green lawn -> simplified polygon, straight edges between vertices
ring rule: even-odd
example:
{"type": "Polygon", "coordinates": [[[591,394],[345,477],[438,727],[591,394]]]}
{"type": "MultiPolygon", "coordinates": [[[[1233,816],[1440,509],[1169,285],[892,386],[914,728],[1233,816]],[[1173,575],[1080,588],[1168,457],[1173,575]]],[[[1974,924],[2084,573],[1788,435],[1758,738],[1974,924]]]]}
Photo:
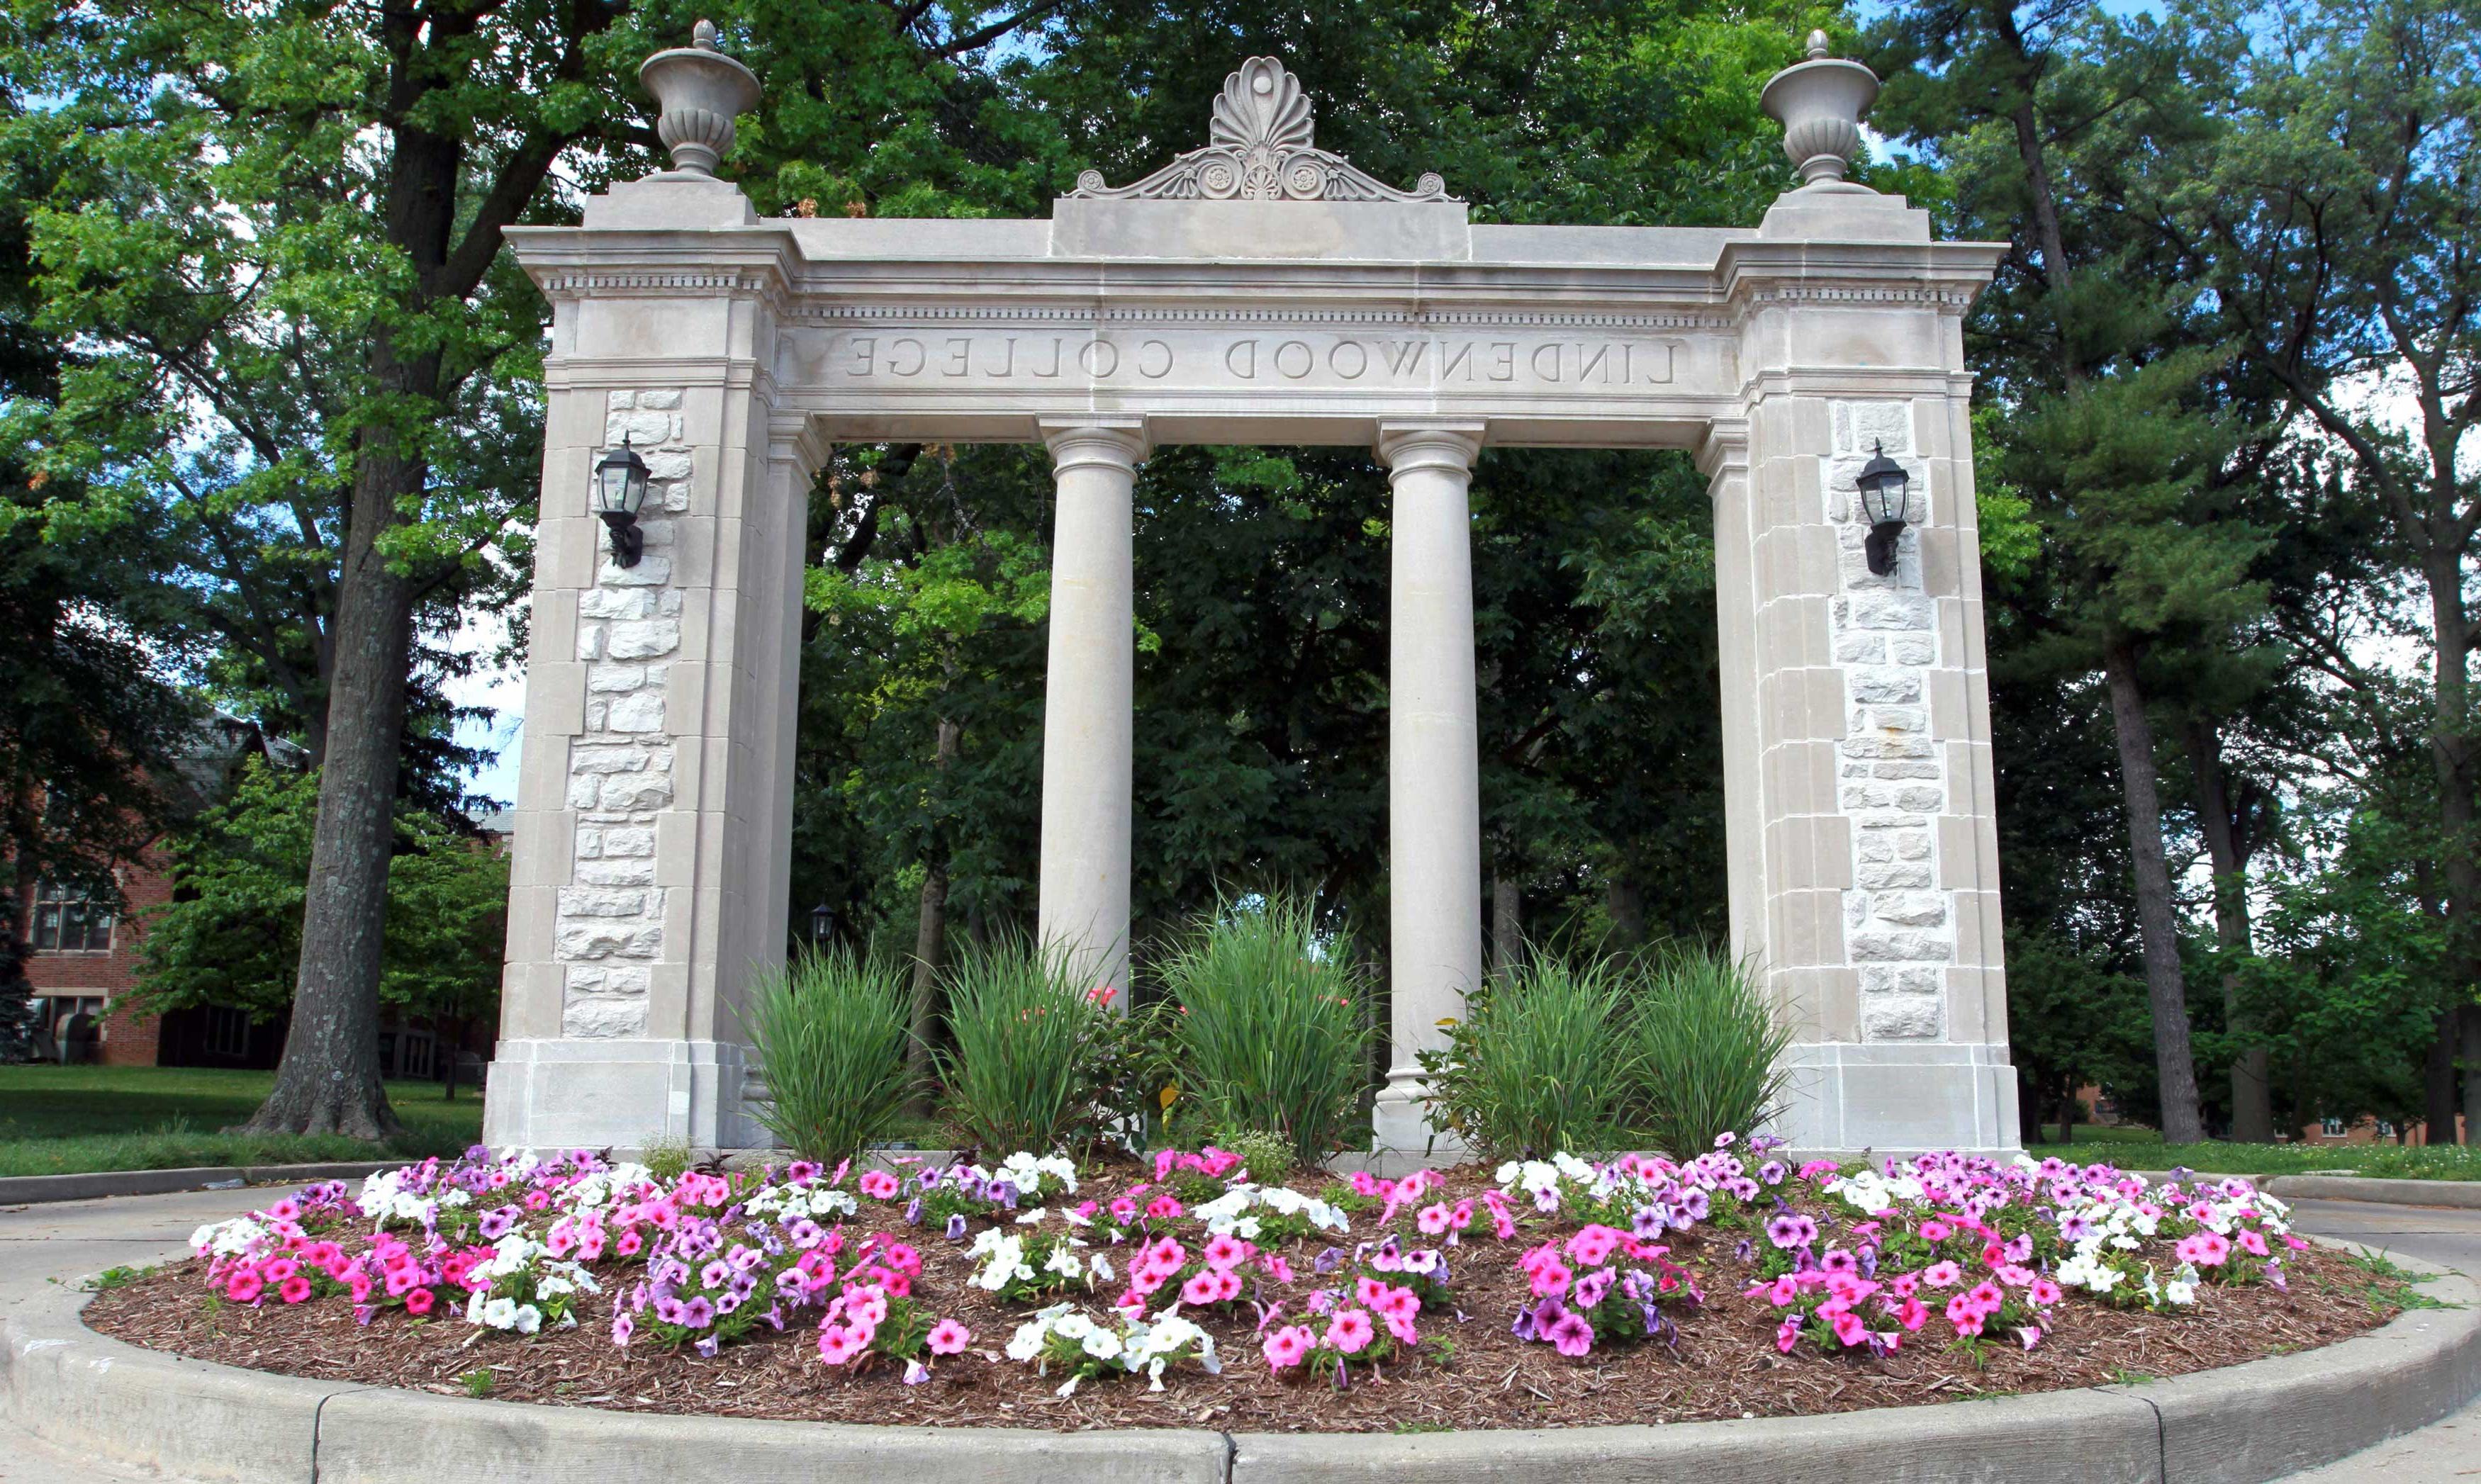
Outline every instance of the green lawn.
{"type": "Polygon", "coordinates": [[[33,1065],[0,1067],[0,1176],[196,1166],[351,1160],[459,1153],[479,1138],[483,1100],[470,1086],[447,1103],[436,1082],[391,1082],[387,1091],[407,1134],[398,1145],[379,1148],[341,1136],[245,1138],[217,1132],[248,1119],[273,1084],[273,1073],[224,1070],[33,1065]]]}
{"type": "Polygon", "coordinates": [[[2207,1172],[2270,1176],[2343,1169],[2370,1177],[2437,1180],[2481,1180],[2481,1146],[2403,1147],[2391,1144],[2251,1145],[2221,1142],[2166,1147],[2154,1130],[2077,1127],[2074,1144],[2042,1144],[2027,1148],[2036,1159],[2052,1155],[2088,1162],[2102,1159],[2128,1168],[2153,1170],[2184,1167],[2207,1172]]]}

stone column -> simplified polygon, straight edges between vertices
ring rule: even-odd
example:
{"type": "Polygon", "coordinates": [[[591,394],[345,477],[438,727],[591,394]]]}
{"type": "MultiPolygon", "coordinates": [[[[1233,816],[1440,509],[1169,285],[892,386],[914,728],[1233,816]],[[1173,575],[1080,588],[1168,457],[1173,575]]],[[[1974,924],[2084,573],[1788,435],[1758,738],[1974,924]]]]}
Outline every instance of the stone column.
{"type": "Polygon", "coordinates": [[[2015,1078],[2008,1060],[1969,403],[1960,321],[1986,271],[1978,249],[1950,253],[1894,276],[1841,272],[1842,243],[1928,242],[1926,215],[1857,187],[1811,188],[1788,194],[1752,242],[1726,248],[1726,273],[1741,332],[1742,415],[1716,423],[1701,455],[1714,494],[1733,931],[1796,1028],[1782,1130],[1799,1150],[2009,1149],[2018,1143],[2015,1078]],[[1855,477],[1878,445],[1910,472],[1914,517],[1890,575],[1868,572],[1855,477]]]}
{"type": "MultiPolygon", "coordinates": [[[[1048,643],[1037,931],[1047,950],[1065,951],[1079,979],[1124,988],[1129,931],[1134,736],[1133,498],[1136,465],[1148,452],[1141,425],[1133,421],[1084,420],[1042,424],[1055,462],[1057,497],[1048,643]]],[[[1125,992],[1112,1002],[1125,1010],[1125,992]]]]}
{"type": "Polygon", "coordinates": [[[1390,635],[1389,897],[1392,1054],[1389,1075],[1373,1111],[1379,1151],[1422,1151],[1431,1142],[1418,1054],[1446,1044],[1440,1021],[1463,1016],[1465,995],[1481,980],[1480,846],[1469,484],[1483,428],[1476,424],[1382,425],[1376,453],[1389,467],[1393,493],[1390,635]]]}
{"type": "Polygon", "coordinates": [[[523,753],[517,800],[501,1037],[486,1099],[485,1139],[532,1149],[681,1141],[700,1149],[746,1147],[756,1136],[744,1112],[741,1005],[751,978],[781,962],[785,942],[799,584],[808,477],[824,450],[772,411],[777,278],[726,261],[708,272],[604,272],[570,255],[631,250],[640,225],[740,226],[748,204],[729,186],[657,180],[623,186],[588,203],[585,232],[514,237],[519,256],[555,304],[523,753]],[[650,466],[642,560],[619,567],[589,504],[593,462],[625,437],[650,466]]]}

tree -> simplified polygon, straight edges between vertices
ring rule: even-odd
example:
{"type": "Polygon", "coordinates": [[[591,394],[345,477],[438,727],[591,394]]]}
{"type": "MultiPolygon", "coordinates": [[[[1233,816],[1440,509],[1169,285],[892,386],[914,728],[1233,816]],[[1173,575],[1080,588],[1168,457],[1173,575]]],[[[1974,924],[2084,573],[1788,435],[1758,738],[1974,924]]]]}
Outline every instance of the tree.
{"type": "MultiPolygon", "coordinates": [[[[149,1014],[207,1003],[243,1009],[259,1021],[274,1020],[293,1007],[320,793],[316,773],[279,768],[254,757],[245,764],[228,797],[203,811],[170,840],[174,898],[148,918],[136,1001],[149,1014]]],[[[508,861],[474,833],[417,808],[400,808],[393,817],[387,907],[382,935],[380,1003],[400,1015],[431,1019],[457,1044],[470,1025],[495,1013],[506,923],[508,861]]]]}
{"type": "MultiPolygon", "coordinates": [[[[167,638],[149,562],[152,533],[125,528],[48,529],[42,511],[68,492],[28,459],[13,427],[0,426],[0,1064],[25,1057],[34,1027],[21,895],[38,880],[63,883],[117,907],[116,867],[137,858],[160,827],[171,800],[161,772],[194,711],[164,678],[167,638]]],[[[18,89],[0,78],[0,407],[53,398],[68,357],[60,339],[39,325],[26,205],[49,189],[56,162],[4,128],[25,110],[18,89]]]]}
{"type": "MultiPolygon", "coordinates": [[[[40,468],[88,476],[101,497],[74,514],[180,515],[197,542],[188,556],[228,659],[298,696],[323,781],[293,1017],[275,1086],[249,1130],[379,1136],[394,1130],[376,1064],[383,907],[416,637],[498,571],[488,552],[530,505],[542,303],[499,249],[506,226],[572,211],[577,189],[651,168],[657,145],[625,81],[639,57],[688,36],[688,13],[549,0],[493,0],[447,9],[107,3],[45,9],[4,61],[21,94],[47,102],[12,122],[65,160],[64,184],[33,218],[45,325],[96,348],[50,410],[40,468]]],[[[770,87],[744,151],[764,197],[830,184],[866,192],[872,164],[891,162],[920,188],[955,60],[988,48],[1045,9],[987,21],[972,7],[760,1],[720,14],[770,87]]],[[[951,148],[939,162],[953,174],[1008,175],[951,148]]]]}
{"type": "MultiPolygon", "coordinates": [[[[2470,670],[2477,634],[2467,597],[2481,504],[2468,448],[2481,414],[2472,378],[2481,360],[2481,259],[2470,247],[2481,220],[2481,160],[2470,122],[2481,100],[2481,37],[2466,0],[2382,0],[2370,5],[2326,4],[2266,17],[2267,40],[2232,58],[2239,86],[2233,126],[2210,152],[2188,152],[2170,162],[2178,187],[2161,192],[2160,223],[2185,248],[2181,268],[2214,289],[2250,357],[2349,458],[2349,488],[2384,514],[2395,552],[2425,587],[2431,714],[2427,730],[2450,940],[2427,1058],[2425,1116],[2434,1131],[2453,1127],[2458,1035],[2466,1036],[2465,1111],[2481,1127],[2481,1011],[2472,1002],[2481,969],[2481,737],[2476,737],[2470,670]]],[[[2231,34],[2235,11],[2204,1],[2174,10],[2178,22],[2197,34],[2231,34]]]]}

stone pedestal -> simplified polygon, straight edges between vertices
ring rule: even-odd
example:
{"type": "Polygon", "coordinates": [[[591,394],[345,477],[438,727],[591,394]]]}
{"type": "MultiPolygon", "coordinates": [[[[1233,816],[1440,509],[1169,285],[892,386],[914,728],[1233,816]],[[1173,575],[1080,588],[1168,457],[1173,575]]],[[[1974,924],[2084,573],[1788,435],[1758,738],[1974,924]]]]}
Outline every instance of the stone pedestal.
{"type": "MultiPolygon", "coordinates": [[[[823,453],[796,420],[772,421],[773,297],[766,273],[719,271],[601,274],[583,269],[540,275],[555,306],[523,753],[516,811],[501,1035],[486,1101],[485,1140],[533,1148],[684,1142],[699,1149],[744,1147],[754,1137],[742,1109],[746,1058],[740,1010],[749,980],[781,962],[785,942],[799,580],[808,475],[823,453]],[[590,504],[590,466],[625,437],[650,466],[640,562],[616,565],[590,504]]],[[[656,182],[619,188],[588,217],[621,226],[732,226],[750,220],[746,200],[718,182],[656,182]]]]}
{"type": "Polygon", "coordinates": [[[2014,1149],[2018,1142],[2015,1080],[2007,1055],[1988,704],[1962,319],[1972,294],[1961,285],[1872,286],[1848,268],[1854,240],[1928,244],[1927,217],[1894,198],[1829,185],[1789,193],[1768,216],[1756,243],[1725,249],[1742,353],[1741,418],[1714,425],[1701,454],[1714,490],[1733,941],[1753,959],[1796,1028],[1782,1132],[1802,1150],[2014,1149]],[[1902,534],[1892,574],[1868,571],[1855,477],[1879,446],[1910,473],[1915,523],[1902,534]]]}

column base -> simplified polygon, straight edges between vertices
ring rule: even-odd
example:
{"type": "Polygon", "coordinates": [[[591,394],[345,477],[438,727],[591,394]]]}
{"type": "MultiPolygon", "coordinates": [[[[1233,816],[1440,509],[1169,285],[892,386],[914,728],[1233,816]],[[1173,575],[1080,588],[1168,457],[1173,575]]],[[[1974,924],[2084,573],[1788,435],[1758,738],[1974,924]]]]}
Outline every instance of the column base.
{"type": "Polygon", "coordinates": [[[1388,1179],[1423,1166],[1443,1167],[1464,1162],[1473,1157],[1470,1147],[1457,1135],[1434,1130],[1427,1122],[1428,1103],[1423,1085],[1416,1079],[1399,1082],[1391,1080],[1378,1094],[1372,1109],[1373,1143],[1365,1167],[1388,1179]]]}
{"type": "Polygon", "coordinates": [[[489,1076],[484,1117],[484,1142],[495,1149],[511,1147],[535,1153],[580,1148],[638,1152],[657,1144],[685,1144],[697,1153],[744,1148],[764,1141],[746,1117],[743,1096],[747,1051],[737,1043],[641,1039],[512,1039],[499,1041],[489,1076]]]}
{"type": "Polygon", "coordinates": [[[2005,1156],[2021,1151],[2017,1080],[2002,1044],[1810,1043],[1789,1047],[1782,1060],[1789,1078],[1773,1130],[1797,1151],[1843,1159],[1865,1151],[1880,1156],[1947,1150],[2005,1156]]]}

